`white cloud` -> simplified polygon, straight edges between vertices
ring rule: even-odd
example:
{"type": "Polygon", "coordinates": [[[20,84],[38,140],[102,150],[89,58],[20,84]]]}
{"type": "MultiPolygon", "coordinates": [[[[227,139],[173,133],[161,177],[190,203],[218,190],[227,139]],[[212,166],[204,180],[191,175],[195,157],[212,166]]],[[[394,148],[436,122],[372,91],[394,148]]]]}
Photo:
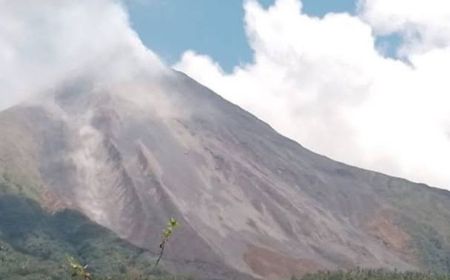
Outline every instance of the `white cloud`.
{"type": "Polygon", "coordinates": [[[206,56],[188,50],[174,67],[186,73],[214,90],[227,99],[243,107],[269,123],[282,133],[296,140],[315,151],[348,163],[450,189],[450,136],[450,80],[446,77],[450,71],[450,10],[446,0],[420,1],[365,0],[360,2],[360,13],[355,16],[344,14],[328,14],[322,19],[310,17],[301,12],[301,3],[297,0],[277,0],[273,7],[265,9],[253,0],[245,2],[246,18],[246,28],[250,44],[254,52],[254,63],[236,67],[232,73],[224,73],[219,65],[206,56]],[[406,61],[384,58],[375,48],[375,35],[400,33],[405,39],[401,52],[406,61]]]}
{"type": "Polygon", "coordinates": [[[371,25],[376,33],[381,34],[401,33],[406,41],[402,51],[406,55],[410,55],[414,52],[422,53],[431,50],[436,47],[444,47],[449,45],[450,41],[450,2],[446,0],[430,0],[426,1],[416,0],[398,0],[394,1],[386,0],[360,0],[359,4],[360,8],[361,17],[371,25]]]}
{"type": "Polygon", "coordinates": [[[151,60],[156,69],[162,67],[157,57],[143,46],[135,32],[130,28],[126,12],[118,1],[110,0],[41,0],[37,1],[17,0],[0,0],[0,109],[4,109],[37,92],[41,91],[77,74],[91,72],[110,81],[132,74],[138,62],[151,60]]]}

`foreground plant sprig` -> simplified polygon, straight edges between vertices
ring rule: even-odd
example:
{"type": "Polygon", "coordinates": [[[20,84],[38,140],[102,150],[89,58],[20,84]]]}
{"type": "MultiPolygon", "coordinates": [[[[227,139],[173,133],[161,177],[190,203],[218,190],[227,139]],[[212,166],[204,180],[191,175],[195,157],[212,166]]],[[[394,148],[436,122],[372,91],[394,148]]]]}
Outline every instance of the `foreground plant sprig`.
{"type": "Polygon", "coordinates": [[[88,280],[92,280],[92,276],[90,272],[87,271],[87,265],[84,266],[82,265],[72,257],[67,257],[67,260],[71,269],[71,274],[72,278],[77,279],[88,280]]]}
{"type": "Polygon", "coordinates": [[[179,225],[178,221],[174,218],[170,218],[168,222],[167,226],[164,230],[162,234],[162,239],[160,245],[160,253],[157,260],[155,264],[155,268],[159,263],[163,256],[165,248],[165,246],[173,234],[173,232],[179,225]]]}

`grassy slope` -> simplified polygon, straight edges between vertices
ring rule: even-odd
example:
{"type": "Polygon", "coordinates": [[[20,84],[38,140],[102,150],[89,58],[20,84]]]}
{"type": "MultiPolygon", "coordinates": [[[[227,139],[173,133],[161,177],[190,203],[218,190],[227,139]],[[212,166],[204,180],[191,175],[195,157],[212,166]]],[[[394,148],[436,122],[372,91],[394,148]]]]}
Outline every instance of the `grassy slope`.
{"type": "Polygon", "coordinates": [[[412,244],[426,269],[439,272],[450,273],[450,193],[444,190],[434,189],[424,185],[411,183],[406,180],[398,179],[389,179],[389,187],[382,195],[398,210],[399,216],[398,222],[408,233],[412,238],[412,244]]]}

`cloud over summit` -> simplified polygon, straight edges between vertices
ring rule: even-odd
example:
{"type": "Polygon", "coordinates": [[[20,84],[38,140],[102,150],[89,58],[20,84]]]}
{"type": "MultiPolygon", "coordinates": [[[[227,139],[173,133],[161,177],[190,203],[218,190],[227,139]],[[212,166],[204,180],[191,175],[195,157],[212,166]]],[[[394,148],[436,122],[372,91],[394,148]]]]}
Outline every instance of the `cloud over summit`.
{"type": "Polygon", "coordinates": [[[117,78],[132,74],[137,62],[151,60],[153,66],[157,68],[162,66],[156,56],[143,46],[138,36],[131,28],[128,21],[128,15],[120,2],[112,0],[43,0],[37,1],[15,0],[0,0],[1,7],[0,12],[0,110],[8,107],[37,92],[50,88],[59,82],[77,75],[94,73],[111,81],[117,78]]]}

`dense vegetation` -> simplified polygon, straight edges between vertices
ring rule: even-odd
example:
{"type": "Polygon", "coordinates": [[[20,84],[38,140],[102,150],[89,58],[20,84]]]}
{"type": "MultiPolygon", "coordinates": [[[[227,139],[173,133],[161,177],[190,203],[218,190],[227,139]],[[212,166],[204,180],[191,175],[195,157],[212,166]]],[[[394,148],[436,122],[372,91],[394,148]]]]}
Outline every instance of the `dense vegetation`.
{"type": "MultiPolygon", "coordinates": [[[[425,273],[417,272],[404,272],[380,270],[368,270],[356,269],[358,270],[344,271],[336,271],[334,272],[326,271],[309,274],[302,277],[292,277],[291,280],[450,280],[450,275],[448,274],[425,273]]],[[[151,278],[120,278],[120,280],[141,280],[162,279],[164,278],[155,278],[149,277],[151,278]]],[[[180,280],[182,278],[171,276],[163,279],[174,279],[180,280]]],[[[103,280],[107,278],[92,278],[92,280],[103,280]]]]}
{"type": "Polygon", "coordinates": [[[103,275],[108,279],[122,279],[127,275],[154,275],[153,279],[165,279],[168,274],[152,267],[156,257],[135,248],[121,240],[107,230],[92,223],[83,216],[72,211],[65,211],[52,215],[47,214],[35,203],[26,199],[13,196],[0,196],[0,279],[8,279],[12,280],[19,279],[35,280],[56,279],[60,280],[70,279],[71,273],[66,260],[68,256],[72,256],[82,263],[88,263],[93,275],[103,275]]]}
{"type": "Polygon", "coordinates": [[[448,274],[425,273],[415,272],[400,272],[396,271],[374,270],[364,270],[358,269],[356,270],[347,271],[325,272],[319,272],[312,274],[308,274],[300,278],[293,277],[292,280],[358,280],[450,280],[450,275],[448,274]]]}
{"type": "Polygon", "coordinates": [[[72,279],[71,269],[67,261],[69,255],[83,264],[89,264],[89,269],[93,276],[103,276],[95,279],[172,279],[169,274],[158,268],[153,268],[157,256],[135,247],[122,240],[108,230],[93,223],[84,216],[74,211],[66,210],[53,214],[48,213],[35,201],[20,193],[20,187],[7,180],[0,178],[0,279],[17,280],[67,280],[72,279]],[[142,275],[150,278],[138,278],[142,275]]]}

